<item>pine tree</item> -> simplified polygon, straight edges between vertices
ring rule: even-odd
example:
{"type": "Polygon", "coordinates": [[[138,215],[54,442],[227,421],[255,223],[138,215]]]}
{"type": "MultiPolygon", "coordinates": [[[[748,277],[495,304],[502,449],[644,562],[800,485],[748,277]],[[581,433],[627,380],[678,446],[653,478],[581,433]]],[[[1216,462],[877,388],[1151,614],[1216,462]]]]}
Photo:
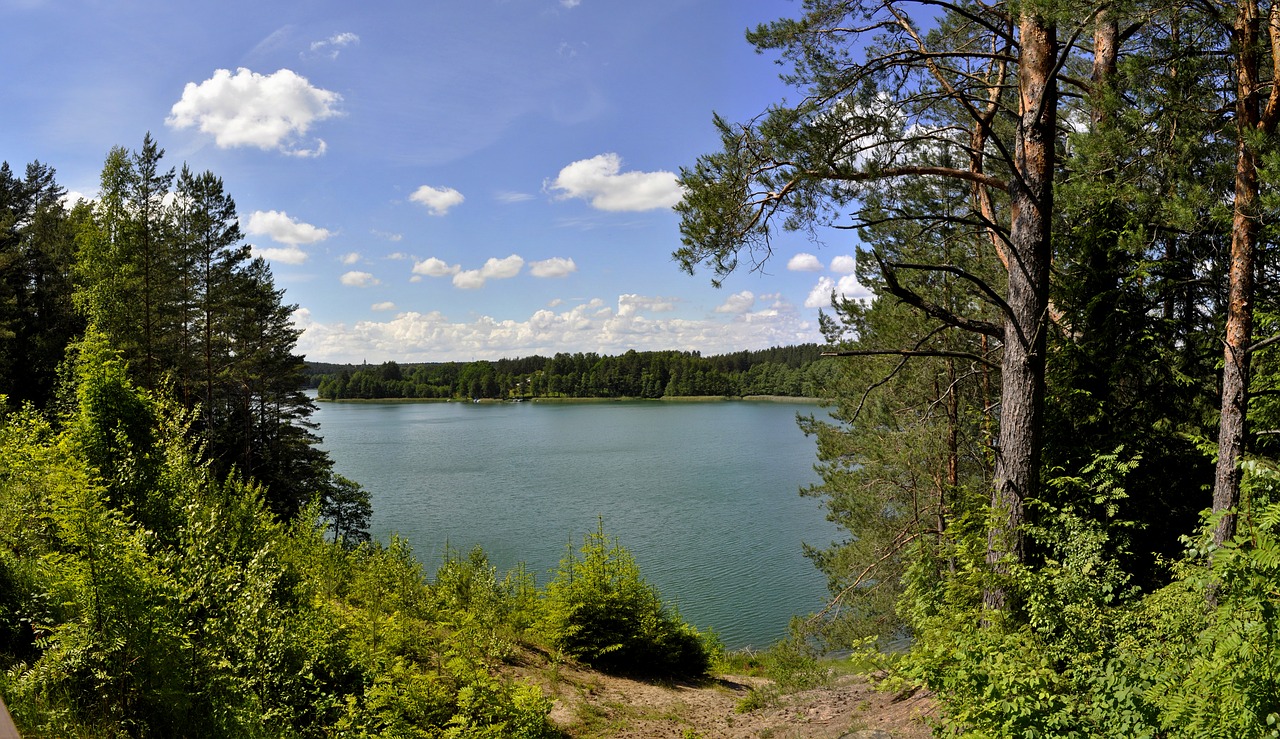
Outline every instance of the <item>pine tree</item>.
{"type": "Polygon", "coordinates": [[[43,407],[54,395],[57,367],[64,359],[67,346],[82,332],[83,324],[72,303],[73,286],[71,277],[76,225],[87,216],[85,205],[68,212],[63,206],[64,189],[56,183],[54,169],[37,161],[27,166],[24,180],[16,178],[6,162],[0,166],[0,377],[12,403],[28,401],[43,407]]]}

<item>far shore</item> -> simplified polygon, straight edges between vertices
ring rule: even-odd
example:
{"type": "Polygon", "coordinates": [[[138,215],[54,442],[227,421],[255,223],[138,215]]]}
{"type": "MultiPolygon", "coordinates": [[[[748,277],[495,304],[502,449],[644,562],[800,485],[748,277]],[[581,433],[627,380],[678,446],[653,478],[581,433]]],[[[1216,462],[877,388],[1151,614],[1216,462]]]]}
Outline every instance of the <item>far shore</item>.
{"type": "Polygon", "coordinates": [[[331,400],[317,397],[317,401],[343,403],[469,403],[473,402],[484,403],[528,402],[534,403],[569,404],[583,404],[629,402],[665,402],[669,403],[696,402],[735,402],[739,401],[756,402],[818,404],[822,402],[820,398],[772,395],[752,395],[748,396],[680,396],[651,399],[631,397],[608,398],[588,397],[544,397],[513,399],[484,398],[475,400],[452,398],[348,398],[331,400]]]}

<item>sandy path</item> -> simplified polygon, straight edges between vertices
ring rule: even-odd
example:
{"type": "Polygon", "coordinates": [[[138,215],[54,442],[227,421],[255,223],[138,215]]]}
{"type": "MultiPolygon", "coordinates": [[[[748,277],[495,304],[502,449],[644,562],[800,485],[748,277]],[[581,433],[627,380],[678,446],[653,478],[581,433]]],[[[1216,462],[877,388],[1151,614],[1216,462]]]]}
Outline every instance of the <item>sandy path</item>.
{"type": "Polygon", "coordinates": [[[572,737],[584,739],[610,737],[638,739],[745,739],[754,737],[780,739],[925,739],[931,735],[928,720],[935,712],[934,703],[924,694],[897,696],[875,690],[864,677],[841,676],[831,686],[782,696],[755,711],[737,712],[737,707],[753,686],[768,685],[760,678],[725,676],[696,685],[645,683],[559,665],[518,670],[519,675],[541,686],[556,702],[550,717],[572,737]]]}

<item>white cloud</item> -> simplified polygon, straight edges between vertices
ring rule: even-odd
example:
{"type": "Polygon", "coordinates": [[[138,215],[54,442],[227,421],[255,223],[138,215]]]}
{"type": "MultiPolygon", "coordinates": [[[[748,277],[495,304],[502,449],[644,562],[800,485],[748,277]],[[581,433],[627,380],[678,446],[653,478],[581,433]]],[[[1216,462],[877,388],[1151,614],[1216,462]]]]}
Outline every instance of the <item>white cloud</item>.
{"type": "Polygon", "coordinates": [[[493,258],[488,259],[480,271],[485,278],[492,279],[506,279],[516,276],[524,266],[524,260],[520,256],[513,254],[503,259],[493,258]]]}
{"type": "Polygon", "coordinates": [[[453,275],[452,282],[454,286],[460,289],[469,290],[482,288],[486,284],[486,279],[481,275],[480,270],[466,270],[453,275]]]}
{"type": "Polygon", "coordinates": [[[398,242],[402,240],[403,234],[385,232],[374,229],[370,232],[376,236],[392,242],[398,242]]]}
{"type": "Polygon", "coordinates": [[[413,275],[436,277],[441,277],[455,275],[459,273],[461,269],[460,265],[448,265],[445,261],[432,257],[422,261],[416,262],[412,270],[413,275]]]}
{"type": "Polygon", "coordinates": [[[458,322],[439,312],[424,313],[404,312],[384,321],[326,324],[316,323],[305,309],[294,313],[295,324],[303,331],[297,350],[318,361],[358,361],[371,356],[387,356],[403,362],[467,360],[583,351],[617,355],[626,351],[695,350],[710,354],[822,341],[816,322],[792,309],[779,309],[738,316],[713,315],[695,320],[668,315],[657,317],[642,313],[641,307],[669,305],[666,301],[638,296],[619,296],[616,310],[598,299],[543,308],[522,319],[485,316],[458,322]]]}
{"type": "Polygon", "coordinates": [[[309,255],[296,245],[292,245],[284,248],[271,247],[263,248],[252,246],[252,253],[274,263],[279,263],[293,265],[299,265],[305,262],[309,255]]]}
{"type": "Polygon", "coordinates": [[[580,4],[581,0],[560,0],[561,6],[571,9],[576,7],[580,4]]]}
{"type": "Polygon", "coordinates": [[[578,271],[576,265],[572,258],[558,258],[529,262],[530,272],[534,277],[544,278],[563,277],[578,271]]]}
{"type": "Polygon", "coordinates": [[[554,180],[546,183],[545,189],[556,194],[559,199],[580,198],[589,201],[594,208],[607,211],[640,211],[672,207],[680,201],[683,193],[674,173],[665,171],[647,172],[620,172],[622,160],[616,153],[605,153],[589,159],[576,161],[563,168],[554,180]]]}
{"type": "Polygon", "coordinates": [[[816,256],[808,253],[798,253],[791,258],[787,264],[787,269],[791,271],[810,272],[814,272],[821,271],[823,268],[821,263],[816,256]]]}
{"type": "MultiPolygon", "coordinates": [[[[309,47],[309,52],[312,57],[325,57],[331,59],[337,59],[342,49],[351,45],[358,45],[360,40],[357,34],[349,32],[342,32],[323,40],[312,42],[309,47]]],[[[301,54],[305,58],[307,54],[301,54]]]]}
{"type": "Polygon", "coordinates": [[[835,282],[831,278],[823,276],[819,278],[818,282],[809,293],[804,303],[805,308],[827,308],[831,306],[831,294],[835,286],[835,282]]]}
{"type": "Polygon", "coordinates": [[[508,279],[517,275],[523,267],[525,261],[519,256],[514,254],[503,259],[491,258],[487,260],[484,266],[477,270],[468,270],[459,272],[453,276],[452,284],[460,289],[478,289],[484,286],[489,279],[508,279]]]}
{"type": "Polygon", "coordinates": [[[172,106],[166,125],[180,129],[194,126],[203,133],[212,134],[219,148],[250,146],[297,156],[320,156],[327,147],[322,139],[304,143],[304,139],[313,123],[338,115],[341,96],[334,92],[312,86],[307,79],[285,68],[266,76],[240,67],[234,76],[226,69],[216,70],[211,78],[201,83],[187,83],[180,100],[172,106]]]}
{"type": "Polygon", "coordinates": [[[342,264],[346,266],[350,266],[359,262],[361,258],[360,254],[357,252],[350,252],[343,256],[341,259],[342,264]]]}
{"type": "Polygon", "coordinates": [[[742,314],[749,312],[755,303],[755,295],[750,291],[745,290],[728,297],[724,303],[716,308],[715,312],[719,313],[742,314]]]}
{"type": "Polygon", "coordinates": [[[374,286],[381,284],[379,280],[370,273],[361,271],[350,271],[343,274],[339,279],[343,285],[362,288],[374,286]]]}
{"type": "Polygon", "coordinates": [[[869,300],[875,297],[873,292],[869,289],[858,282],[855,275],[849,274],[840,278],[836,286],[837,292],[849,300],[869,300]]]}
{"type": "Polygon", "coordinates": [[[422,185],[410,196],[410,200],[426,206],[432,215],[443,216],[452,208],[464,202],[465,198],[460,192],[452,188],[437,188],[426,185],[422,185]]]}
{"type": "Polygon", "coordinates": [[[385,256],[384,259],[392,261],[403,261],[413,259],[412,255],[402,252],[393,252],[385,256]]]}
{"type": "Polygon", "coordinates": [[[277,242],[290,245],[309,244],[324,240],[331,236],[333,232],[294,219],[281,211],[256,211],[251,213],[245,226],[246,232],[251,235],[265,235],[277,242]]]}
{"type": "Polygon", "coordinates": [[[532,200],[534,196],[532,194],[512,191],[500,191],[494,195],[498,201],[503,203],[510,204],[532,200]]]}
{"type": "Polygon", "coordinates": [[[854,273],[856,266],[856,261],[855,257],[848,255],[841,255],[833,258],[830,264],[830,270],[835,273],[848,275],[854,273]]]}
{"type": "Polygon", "coordinates": [[[674,300],[670,298],[650,297],[633,294],[624,294],[619,296],[618,300],[617,315],[625,317],[635,315],[641,312],[670,312],[675,309],[674,300]]]}
{"type": "Polygon", "coordinates": [[[392,311],[396,309],[395,303],[390,301],[386,301],[372,304],[369,309],[378,312],[383,312],[392,311]]]}
{"type": "Polygon", "coordinates": [[[868,289],[857,282],[856,275],[843,275],[838,282],[828,277],[820,277],[817,283],[807,297],[804,304],[806,308],[827,308],[831,306],[831,295],[833,291],[838,295],[850,300],[868,300],[873,298],[874,294],[868,289]]]}
{"type": "Polygon", "coordinates": [[[71,190],[67,190],[63,196],[61,201],[64,209],[70,210],[80,201],[93,202],[95,199],[77,191],[71,190]]]}

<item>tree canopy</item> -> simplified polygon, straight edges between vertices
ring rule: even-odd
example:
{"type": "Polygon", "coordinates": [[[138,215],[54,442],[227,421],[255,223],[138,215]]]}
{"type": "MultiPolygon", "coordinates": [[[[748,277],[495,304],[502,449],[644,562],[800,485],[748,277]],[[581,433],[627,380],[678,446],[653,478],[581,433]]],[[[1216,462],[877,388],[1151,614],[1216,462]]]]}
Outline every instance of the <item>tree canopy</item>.
{"type": "Polygon", "coordinates": [[[579,352],[490,361],[404,364],[389,361],[379,365],[325,365],[311,368],[313,377],[318,376],[318,394],[321,399],[442,398],[534,399],[563,397],[584,398],[641,398],[769,395],[814,398],[824,378],[834,370],[834,365],[821,357],[822,347],[811,344],[705,357],[696,352],[628,352],[615,356],[579,352]]]}
{"type": "Polygon", "coordinates": [[[1262,735],[1280,716],[1271,670],[1280,658],[1260,610],[1277,606],[1270,575],[1243,577],[1242,566],[1268,569],[1274,529],[1270,338],[1254,336],[1254,326],[1274,312],[1277,281],[1267,258],[1277,238],[1269,218],[1280,99],[1280,7],[1258,3],[937,2],[810,0],[796,14],[747,33],[760,51],[777,55],[797,95],[742,123],[715,118],[723,146],[682,170],[682,247],[673,255],[685,270],[709,269],[714,284],[771,259],[778,230],[805,230],[818,240],[857,240],[859,279],[875,296],[866,303],[837,299],[822,324],[845,369],[826,392],[837,406],[832,419],[806,422],[818,441],[823,482],[811,490],[850,537],[810,555],[831,580],[833,604],[812,624],[835,648],[854,648],[868,635],[910,640],[897,674],[938,691],[958,731],[967,735],[1262,735]],[[1248,645],[1222,636],[1246,624],[1262,629],[1248,645]],[[1221,688],[1201,693],[1187,674],[1221,688]]]}

